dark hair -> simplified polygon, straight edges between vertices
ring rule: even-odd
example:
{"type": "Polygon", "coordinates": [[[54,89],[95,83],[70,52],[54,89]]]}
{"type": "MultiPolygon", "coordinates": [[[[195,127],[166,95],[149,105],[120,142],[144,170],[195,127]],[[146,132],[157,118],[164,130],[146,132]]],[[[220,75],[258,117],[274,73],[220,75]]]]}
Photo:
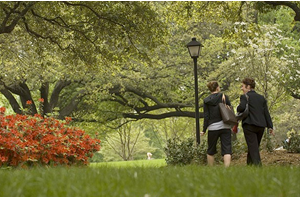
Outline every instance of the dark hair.
{"type": "Polygon", "coordinates": [[[216,91],[217,87],[219,87],[219,85],[217,81],[212,81],[207,84],[208,89],[212,92],[216,91]]]}
{"type": "Polygon", "coordinates": [[[254,89],[255,87],[255,80],[252,78],[244,78],[242,82],[244,84],[247,86],[250,85],[250,88],[254,89]]]}

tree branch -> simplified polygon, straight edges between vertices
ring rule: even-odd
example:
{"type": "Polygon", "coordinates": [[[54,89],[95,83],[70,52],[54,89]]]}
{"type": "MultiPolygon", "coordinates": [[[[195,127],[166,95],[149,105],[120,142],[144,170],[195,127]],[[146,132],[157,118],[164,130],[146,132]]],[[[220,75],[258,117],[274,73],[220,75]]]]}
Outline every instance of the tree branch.
{"type": "MultiPolygon", "coordinates": [[[[128,113],[124,113],[122,114],[124,118],[130,118],[139,120],[142,119],[158,119],[156,120],[172,117],[186,117],[195,118],[195,112],[183,111],[173,111],[175,112],[170,112],[159,114],[140,114],[128,113]]],[[[203,118],[203,114],[201,111],[200,116],[200,118],[203,118]]]]}
{"type": "Polygon", "coordinates": [[[276,7],[276,6],[280,6],[281,5],[286,6],[292,9],[295,13],[295,15],[294,20],[296,21],[300,21],[300,9],[297,4],[290,1],[263,1],[267,4],[272,5],[276,7]]]}
{"type": "Polygon", "coordinates": [[[82,89],[84,90],[79,91],[79,93],[78,93],[72,98],[70,103],[60,111],[59,118],[60,119],[62,119],[69,115],[76,109],[78,105],[81,101],[81,100],[86,94],[86,90],[82,89]]]}
{"type": "Polygon", "coordinates": [[[69,81],[59,80],[56,84],[54,89],[51,95],[50,102],[50,106],[51,112],[53,108],[57,105],[59,97],[59,95],[62,90],[62,89],[71,84],[71,81],[69,81]]]}
{"type": "Polygon", "coordinates": [[[8,89],[4,88],[5,89],[1,89],[0,92],[6,97],[9,102],[15,113],[19,114],[23,114],[23,112],[21,110],[20,106],[13,95],[11,93],[8,89]]]}
{"type": "Polygon", "coordinates": [[[38,2],[30,2],[26,5],[25,3],[16,2],[15,6],[9,11],[11,12],[6,12],[6,15],[2,22],[1,26],[0,27],[0,34],[7,33],[8,33],[12,32],[15,27],[21,18],[25,16],[28,11],[30,10],[33,5],[37,3],[38,2]],[[21,11],[17,11],[17,8],[21,5],[19,4],[24,4],[25,6],[25,8],[20,12],[21,11]],[[14,19],[10,19],[13,14],[17,14],[17,15],[14,19]],[[8,21],[12,21],[11,22],[8,26],[8,21]]]}

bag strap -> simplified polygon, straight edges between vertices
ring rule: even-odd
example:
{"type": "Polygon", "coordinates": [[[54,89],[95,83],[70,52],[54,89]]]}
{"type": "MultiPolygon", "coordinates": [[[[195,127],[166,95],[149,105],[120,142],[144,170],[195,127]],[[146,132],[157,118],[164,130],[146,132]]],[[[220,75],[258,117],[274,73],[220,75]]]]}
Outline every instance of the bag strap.
{"type": "Polygon", "coordinates": [[[226,100],[224,92],[222,95],[222,101],[226,106],[226,100]]]}
{"type": "Polygon", "coordinates": [[[249,97],[246,92],[245,94],[247,102],[248,105],[249,102],[249,97]]]}

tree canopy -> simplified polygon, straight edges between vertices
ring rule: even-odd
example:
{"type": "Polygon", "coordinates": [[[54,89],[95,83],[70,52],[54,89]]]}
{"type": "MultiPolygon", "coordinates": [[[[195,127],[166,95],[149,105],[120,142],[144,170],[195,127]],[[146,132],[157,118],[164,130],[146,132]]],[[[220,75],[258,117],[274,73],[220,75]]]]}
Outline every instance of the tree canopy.
{"type": "Polygon", "coordinates": [[[66,2],[24,2],[0,2],[0,49],[1,59],[0,90],[16,113],[22,114],[29,107],[32,114],[38,113],[38,99],[43,97],[42,114],[48,114],[59,108],[59,119],[69,115],[77,120],[100,121],[106,122],[120,118],[127,118],[131,120],[148,119],[161,119],[171,117],[194,117],[194,92],[192,60],[188,55],[186,45],[194,36],[204,44],[201,56],[198,60],[199,92],[201,99],[209,94],[205,84],[210,80],[220,80],[223,91],[228,92],[231,98],[238,98],[238,82],[245,76],[253,75],[257,78],[259,91],[264,94],[275,108],[283,98],[289,95],[299,99],[299,35],[299,2],[152,2],[66,2]],[[32,101],[31,105],[26,101],[32,101]]]}

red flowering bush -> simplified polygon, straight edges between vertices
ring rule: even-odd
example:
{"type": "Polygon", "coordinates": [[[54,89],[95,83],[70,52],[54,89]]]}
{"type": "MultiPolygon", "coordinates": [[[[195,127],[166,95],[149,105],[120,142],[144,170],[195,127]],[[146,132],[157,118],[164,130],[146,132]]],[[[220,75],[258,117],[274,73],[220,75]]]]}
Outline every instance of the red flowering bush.
{"type": "Polygon", "coordinates": [[[32,116],[15,114],[17,115],[4,115],[5,109],[4,107],[0,107],[0,166],[6,165],[7,166],[30,166],[39,164],[40,165],[71,165],[75,164],[80,165],[88,164],[88,158],[92,157],[94,152],[99,151],[100,147],[100,139],[93,139],[82,130],[75,128],[66,127],[65,125],[69,123],[72,119],[66,117],[66,121],[62,121],[52,118],[44,118],[39,115],[32,116]]]}

